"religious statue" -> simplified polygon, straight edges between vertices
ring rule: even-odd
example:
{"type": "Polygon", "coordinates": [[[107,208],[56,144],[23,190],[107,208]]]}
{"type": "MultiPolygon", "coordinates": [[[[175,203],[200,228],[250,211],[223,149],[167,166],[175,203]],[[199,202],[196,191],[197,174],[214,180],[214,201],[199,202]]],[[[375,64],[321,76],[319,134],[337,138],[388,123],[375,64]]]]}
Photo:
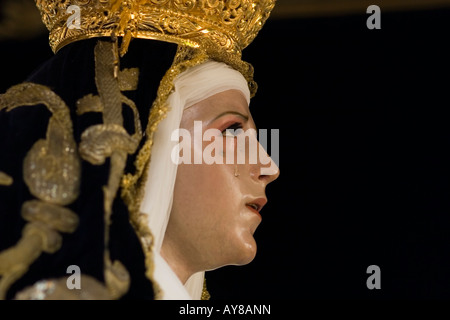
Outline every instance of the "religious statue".
{"type": "Polygon", "coordinates": [[[261,221],[260,211],[266,203],[265,187],[279,176],[279,169],[258,142],[249,104],[257,89],[251,65],[242,60],[242,50],[251,43],[268,18],[276,0],[36,0],[43,21],[50,32],[49,43],[55,55],[30,75],[26,82],[10,87],[0,98],[0,299],[208,299],[203,273],[226,265],[243,265],[252,261],[257,252],[253,234],[261,221]],[[80,281],[75,291],[68,279],[68,269],[80,272],[80,281]]]}

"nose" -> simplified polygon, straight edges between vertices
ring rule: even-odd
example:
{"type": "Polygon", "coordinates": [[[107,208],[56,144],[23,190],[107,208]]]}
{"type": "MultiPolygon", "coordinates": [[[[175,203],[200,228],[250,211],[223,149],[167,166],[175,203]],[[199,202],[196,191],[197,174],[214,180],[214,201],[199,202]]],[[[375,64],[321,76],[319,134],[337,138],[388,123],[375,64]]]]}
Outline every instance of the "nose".
{"type": "Polygon", "coordinates": [[[275,162],[267,153],[263,147],[258,141],[258,161],[256,165],[252,169],[252,177],[257,180],[262,182],[266,185],[274,181],[278,178],[280,174],[280,170],[278,166],[275,162]]]}

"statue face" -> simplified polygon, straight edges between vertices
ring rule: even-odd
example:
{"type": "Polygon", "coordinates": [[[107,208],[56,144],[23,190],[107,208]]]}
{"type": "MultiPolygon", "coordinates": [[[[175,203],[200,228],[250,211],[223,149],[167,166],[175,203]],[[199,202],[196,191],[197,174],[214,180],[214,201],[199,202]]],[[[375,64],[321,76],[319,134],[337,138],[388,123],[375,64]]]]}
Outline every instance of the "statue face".
{"type": "Polygon", "coordinates": [[[202,164],[194,164],[194,160],[189,164],[183,163],[178,166],[172,209],[162,248],[161,253],[184,283],[185,279],[180,269],[185,269],[188,278],[194,272],[213,269],[226,265],[243,265],[252,261],[256,253],[256,244],[253,235],[262,219],[259,212],[266,202],[265,187],[279,176],[279,171],[274,163],[263,165],[260,160],[250,162],[248,146],[251,140],[259,146],[255,135],[246,138],[244,148],[239,148],[236,137],[225,132],[226,128],[235,129],[256,129],[245,98],[239,90],[228,90],[201,101],[184,111],[180,127],[190,132],[193,142],[195,138],[194,128],[201,121],[202,134],[209,129],[217,129],[211,141],[200,141],[201,148],[194,147],[195,141],[191,145],[192,160],[195,153],[203,152],[202,164]],[[215,140],[215,146],[222,146],[215,149],[213,155],[221,154],[224,164],[207,164],[203,159],[208,146],[215,140]],[[245,163],[237,164],[237,156],[246,150],[245,163]],[[233,164],[224,159],[231,151],[234,156],[233,164]],[[260,173],[263,168],[273,168],[270,174],[264,170],[265,175],[260,173]]]}

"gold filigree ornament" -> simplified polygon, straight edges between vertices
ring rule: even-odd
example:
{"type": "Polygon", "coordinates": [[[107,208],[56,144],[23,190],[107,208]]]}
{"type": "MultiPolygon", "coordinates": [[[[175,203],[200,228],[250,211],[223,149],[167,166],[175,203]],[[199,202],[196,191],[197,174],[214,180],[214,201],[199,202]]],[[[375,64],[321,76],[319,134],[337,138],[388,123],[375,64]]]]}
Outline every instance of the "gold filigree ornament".
{"type": "Polygon", "coordinates": [[[98,280],[88,275],[82,274],[80,278],[80,286],[83,290],[72,290],[67,287],[67,278],[64,277],[55,279],[47,279],[39,281],[33,285],[25,288],[17,293],[15,297],[16,300],[110,300],[113,298],[106,287],[98,280]]]}
{"type": "Polygon", "coordinates": [[[237,69],[251,82],[253,70],[250,65],[241,60],[242,50],[252,42],[268,18],[277,0],[71,0],[35,0],[43,21],[50,32],[49,41],[52,50],[56,52],[67,44],[80,40],[97,37],[109,37],[113,35],[123,38],[120,54],[124,55],[132,38],[160,40],[203,50],[210,58],[227,63],[237,69]],[[74,28],[70,23],[75,13],[79,21],[79,28],[74,28]],[[80,10],[76,12],[67,9],[73,4],[80,10]]]}
{"type": "Polygon", "coordinates": [[[275,4],[275,0],[71,0],[35,0],[46,26],[50,32],[50,44],[54,52],[71,42],[83,39],[103,36],[108,37],[114,33],[118,36],[125,37],[160,40],[195,47],[207,47],[209,56],[214,51],[221,52],[227,52],[233,55],[240,55],[243,49],[251,43],[269,16],[275,4]],[[80,28],[70,28],[68,21],[73,12],[66,10],[72,5],[77,5],[80,9],[80,28]]]}
{"type": "Polygon", "coordinates": [[[129,273],[120,261],[111,262],[109,250],[109,229],[111,224],[112,206],[121,182],[128,155],[135,153],[142,137],[142,131],[138,111],[134,102],[123,95],[120,91],[129,90],[136,90],[139,71],[135,69],[128,69],[120,70],[118,54],[117,38],[112,41],[99,40],[95,48],[95,72],[98,95],[88,95],[77,101],[77,114],[82,114],[86,112],[102,112],[103,123],[89,127],[82,133],[79,151],[82,158],[94,165],[100,165],[104,163],[106,158],[110,158],[110,170],[108,184],[103,187],[104,197],[104,218],[105,224],[104,237],[105,249],[104,253],[105,273],[105,281],[112,297],[119,298],[128,291],[130,283],[129,273]],[[122,103],[133,110],[135,132],[130,136],[123,126],[122,103]]]}
{"type": "Polygon", "coordinates": [[[0,171],[0,186],[8,186],[12,185],[13,181],[12,177],[11,177],[5,173],[0,171]]]}
{"type": "Polygon", "coordinates": [[[4,94],[0,96],[0,108],[9,111],[17,107],[44,104],[53,114],[49,121],[46,140],[42,139],[36,142],[25,158],[23,167],[24,173],[24,179],[32,194],[41,200],[60,205],[66,205],[72,203],[78,196],[79,190],[81,166],[76,144],[73,137],[72,126],[69,109],[61,98],[48,88],[39,84],[29,83],[24,83],[12,87],[4,94]]]}
{"type": "Polygon", "coordinates": [[[24,83],[11,88],[4,94],[0,96],[0,110],[5,109],[9,111],[18,107],[44,104],[52,113],[47,129],[46,138],[37,141],[25,157],[23,165],[24,180],[32,195],[39,199],[27,201],[22,205],[22,217],[28,222],[22,232],[22,237],[16,245],[0,252],[0,299],[4,299],[9,288],[14,282],[27,272],[30,265],[40,256],[42,252],[53,253],[60,249],[62,242],[62,238],[59,232],[73,233],[78,225],[78,216],[65,206],[73,202],[79,195],[81,165],[72,131],[72,124],[68,107],[58,96],[47,87],[31,83],[24,83]]]}

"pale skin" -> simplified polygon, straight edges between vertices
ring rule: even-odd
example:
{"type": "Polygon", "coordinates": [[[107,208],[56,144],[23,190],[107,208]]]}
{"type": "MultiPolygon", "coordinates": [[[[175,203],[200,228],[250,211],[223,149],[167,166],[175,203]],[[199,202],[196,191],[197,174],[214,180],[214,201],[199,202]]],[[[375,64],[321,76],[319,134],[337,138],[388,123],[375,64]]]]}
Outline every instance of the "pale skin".
{"type": "MultiPolygon", "coordinates": [[[[245,164],[180,164],[178,168],[174,192],[173,206],[161,250],[162,257],[166,260],[180,280],[184,284],[192,274],[201,271],[213,270],[226,265],[243,265],[253,261],[257,248],[253,235],[262,218],[259,212],[266,203],[265,189],[268,184],[278,178],[280,172],[276,166],[264,165],[259,161],[253,165],[247,160],[245,164]],[[275,168],[268,172],[261,173],[262,167],[275,168]]],[[[194,121],[203,121],[203,131],[213,128],[218,129],[225,134],[215,137],[223,140],[223,154],[236,147],[234,138],[228,139],[224,131],[228,128],[256,129],[245,96],[238,90],[228,90],[201,101],[184,111],[180,126],[193,134],[194,121]]],[[[203,142],[204,149],[210,142],[203,142]]]]}

